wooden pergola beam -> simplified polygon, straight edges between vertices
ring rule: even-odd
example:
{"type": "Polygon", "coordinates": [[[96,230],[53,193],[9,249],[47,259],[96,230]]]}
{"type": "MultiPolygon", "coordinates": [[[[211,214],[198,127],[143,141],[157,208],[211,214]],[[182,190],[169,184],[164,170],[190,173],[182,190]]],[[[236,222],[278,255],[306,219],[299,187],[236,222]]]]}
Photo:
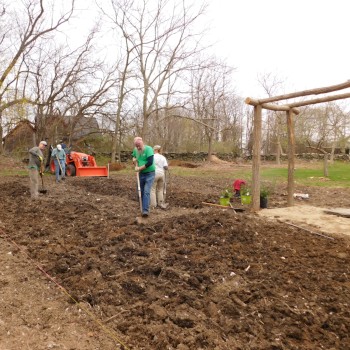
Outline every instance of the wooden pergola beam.
{"type": "Polygon", "coordinates": [[[261,104],[268,103],[292,98],[305,96],[312,95],[316,95],[340,90],[345,89],[350,87],[350,80],[347,81],[347,82],[331,86],[314,89],[301,91],[283,95],[272,97],[267,98],[258,100],[260,105],[261,104]]]}
{"type": "MultiPolygon", "coordinates": [[[[283,111],[287,112],[291,109],[290,105],[280,105],[265,103],[259,103],[262,101],[260,100],[255,99],[248,97],[245,99],[245,103],[251,105],[255,107],[256,106],[261,105],[262,108],[275,111],[283,111]]],[[[294,114],[298,114],[300,113],[298,109],[294,108],[292,108],[294,114]]]]}
{"type": "Polygon", "coordinates": [[[289,107],[291,108],[304,106],[308,105],[321,103],[333,101],[348,98],[350,98],[350,93],[346,93],[348,94],[343,94],[330,96],[322,98],[315,99],[298,102],[288,104],[289,107]]]}

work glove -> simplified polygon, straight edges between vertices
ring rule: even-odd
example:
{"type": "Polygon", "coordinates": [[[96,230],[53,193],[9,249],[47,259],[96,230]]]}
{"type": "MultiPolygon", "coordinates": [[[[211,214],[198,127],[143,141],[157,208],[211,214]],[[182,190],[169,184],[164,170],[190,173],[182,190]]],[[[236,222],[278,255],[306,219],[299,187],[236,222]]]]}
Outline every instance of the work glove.
{"type": "Polygon", "coordinates": [[[135,172],[139,172],[140,171],[140,167],[136,166],[135,167],[135,172]]]}
{"type": "Polygon", "coordinates": [[[38,155],[40,162],[43,162],[43,157],[39,156],[38,155]]]}

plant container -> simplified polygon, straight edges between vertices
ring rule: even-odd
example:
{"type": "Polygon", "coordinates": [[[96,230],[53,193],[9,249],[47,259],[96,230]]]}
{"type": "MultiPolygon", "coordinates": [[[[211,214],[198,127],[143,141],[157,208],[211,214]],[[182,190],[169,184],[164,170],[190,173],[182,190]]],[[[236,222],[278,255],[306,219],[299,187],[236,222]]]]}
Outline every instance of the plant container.
{"type": "Polygon", "coordinates": [[[219,201],[220,205],[227,206],[229,206],[230,202],[230,198],[228,197],[220,197],[219,201]]]}
{"type": "Polygon", "coordinates": [[[243,205],[247,205],[251,203],[252,196],[250,195],[242,195],[241,193],[241,204],[243,205]]]}
{"type": "Polygon", "coordinates": [[[260,197],[260,208],[264,208],[263,209],[267,208],[268,204],[268,198],[266,197],[260,197]]]}

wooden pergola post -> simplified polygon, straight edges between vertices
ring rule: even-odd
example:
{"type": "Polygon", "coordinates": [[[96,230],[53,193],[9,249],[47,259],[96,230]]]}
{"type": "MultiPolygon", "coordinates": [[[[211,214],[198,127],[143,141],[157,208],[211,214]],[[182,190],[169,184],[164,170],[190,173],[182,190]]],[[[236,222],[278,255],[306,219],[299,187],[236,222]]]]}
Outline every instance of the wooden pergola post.
{"type": "Polygon", "coordinates": [[[252,211],[260,211],[260,175],[261,153],[261,148],[262,140],[261,142],[262,132],[262,107],[259,103],[258,105],[254,106],[254,117],[253,140],[253,148],[252,171],[252,211]]]}
{"type": "Polygon", "coordinates": [[[273,103],[275,102],[292,98],[313,95],[323,94],[344,89],[350,88],[350,79],[347,82],[332,86],[296,92],[292,93],[258,100],[248,97],[245,100],[246,104],[254,106],[253,156],[252,175],[252,192],[253,198],[252,210],[257,212],[260,208],[259,198],[260,200],[260,152],[262,141],[261,142],[262,116],[262,108],[275,111],[285,111],[287,114],[288,138],[288,195],[287,206],[294,206],[294,178],[295,156],[294,117],[294,114],[298,115],[299,111],[297,107],[333,101],[343,99],[350,98],[350,93],[336,95],[314,99],[290,103],[286,105],[278,105],[273,103]]]}
{"type": "Polygon", "coordinates": [[[295,159],[295,145],[294,122],[294,114],[292,110],[290,110],[286,112],[287,116],[287,121],[288,143],[288,189],[287,206],[293,206],[294,204],[294,181],[295,159]]]}

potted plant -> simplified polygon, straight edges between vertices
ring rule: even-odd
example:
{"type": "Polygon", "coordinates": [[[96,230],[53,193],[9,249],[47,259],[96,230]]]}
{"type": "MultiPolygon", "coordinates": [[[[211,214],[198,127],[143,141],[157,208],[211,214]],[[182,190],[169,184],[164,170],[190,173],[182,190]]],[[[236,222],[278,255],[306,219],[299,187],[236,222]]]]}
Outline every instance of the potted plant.
{"type": "Polygon", "coordinates": [[[264,186],[260,188],[260,208],[267,208],[268,202],[268,196],[270,193],[270,191],[268,187],[264,186]]]}
{"type": "Polygon", "coordinates": [[[250,204],[251,202],[251,192],[250,188],[246,185],[242,185],[240,190],[241,200],[241,204],[250,204]]]}
{"type": "Polygon", "coordinates": [[[232,198],[232,192],[230,188],[226,188],[226,189],[222,191],[220,197],[219,201],[220,205],[227,206],[229,206],[231,198],[232,198]]]}
{"type": "Polygon", "coordinates": [[[272,191],[271,189],[271,185],[267,184],[261,184],[260,189],[260,208],[267,208],[268,197],[272,191]]]}

